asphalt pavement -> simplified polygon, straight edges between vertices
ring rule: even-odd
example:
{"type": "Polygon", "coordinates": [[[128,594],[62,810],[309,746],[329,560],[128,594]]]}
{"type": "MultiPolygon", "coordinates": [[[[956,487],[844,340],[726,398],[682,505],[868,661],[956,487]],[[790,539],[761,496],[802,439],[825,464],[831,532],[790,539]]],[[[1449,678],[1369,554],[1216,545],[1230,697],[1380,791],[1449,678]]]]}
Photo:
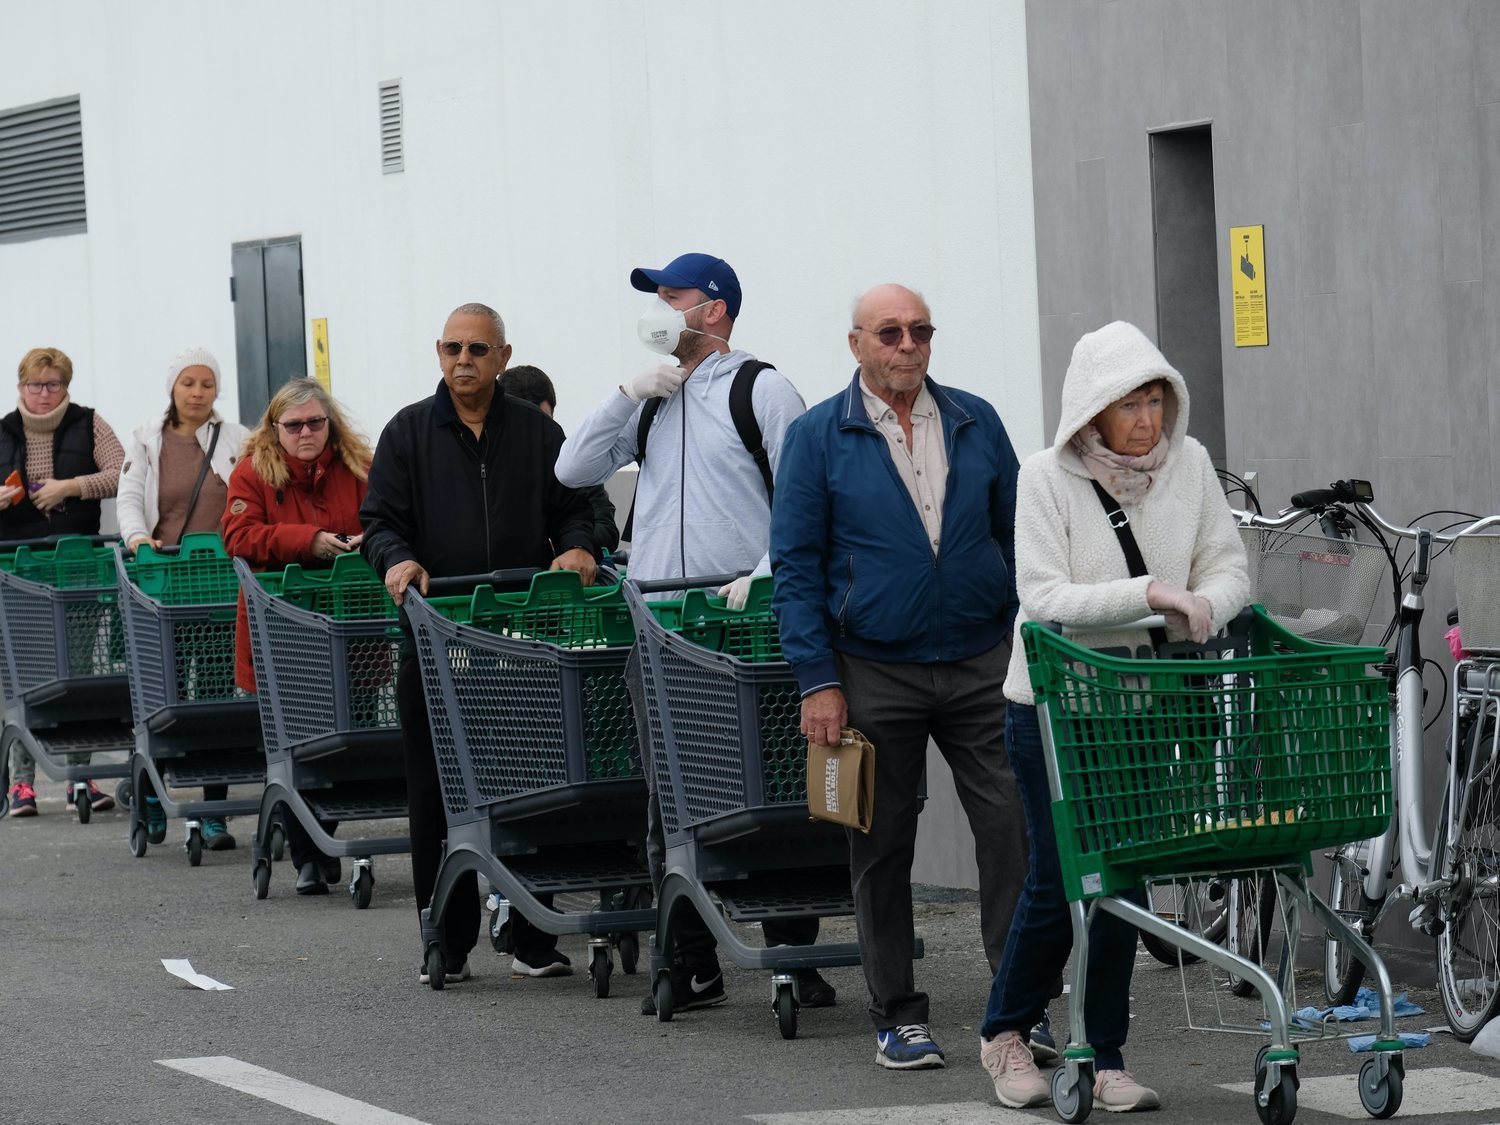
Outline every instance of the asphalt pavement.
{"type": "MultiPolygon", "coordinates": [[[[98,814],[85,826],[64,809],[60,784],[41,784],[41,817],[0,820],[0,926],[8,953],[0,979],[0,1116],[21,1123],[356,1122],[384,1125],[496,1122],[769,1122],[775,1125],[827,1125],[871,1121],[938,1123],[1056,1121],[1052,1110],[1012,1111],[999,1108],[978,1059],[977,1027],[989,985],[971,893],[918,887],[917,927],[928,955],[916,965],[917,982],[932,996],[932,1031],[949,1058],[945,1070],[899,1073],[877,1068],[862,979],[853,968],[826,973],[840,992],[836,1008],[802,1011],[796,1040],[782,1040],[774,1022],[767,974],[727,969],[728,1003],[662,1024],[637,1011],[648,977],[615,973],[608,1000],[594,997],[581,938],[563,939],[578,972],[564,979],[516,979],[483,938],[474,956],[472,979],[437,993],[418,983],[420,944],[407,858],[378,857],[373,904],[361,912],[341,890],[324,898],[297,898],[290,864],[277,864],[267,900],[254,899],[248,856],[249,821],[231,821],[240,850],[206,854],[200,868],[189,867],[175,820],[168,843],[132,858],[123,811],[98,814]],[[232,990],[204,991],[168,974],[161,960],[180,958],[232,990]]],[[[1184,1028],[1184,977],[1139,954],[1127,1065],[1163,1096],[1154,1122],[1256,1122],[1249,1087],[1258,1039],[1184,1028]]],[[[1477,1125],[1500,1122],[1500,1064],[1439,1033],[1430,1047],[1407,1052],[1403,1118],[1477,1125]]],[[[1298,1122],[1364,1120],[1354,1083],[1361,1057],[1334,1041],[1303,1050],[1298,1122]]],[[[1443,1024],[1432,990],[1398,984],[1427,1014],[1401,1020],[1403,1030],[1443,1024]]],[[[1254,1002],[1219,997],[1236,1020],[1257,1019],[1254,1002]]],[[[1299,1003],[1322,1004],[1318,978],[1302,974],[1299,1003]]],[[[829,940],[852,940],[852,922],[838,918],[823,925],[829,940]]],[[[1212,987],[1190,975],[1187,995],[1215,1005],[1212,987]]],[[[1055,1029],[1065,1030],[1066,1012],[1059,1004],[1055,1029]]]]}

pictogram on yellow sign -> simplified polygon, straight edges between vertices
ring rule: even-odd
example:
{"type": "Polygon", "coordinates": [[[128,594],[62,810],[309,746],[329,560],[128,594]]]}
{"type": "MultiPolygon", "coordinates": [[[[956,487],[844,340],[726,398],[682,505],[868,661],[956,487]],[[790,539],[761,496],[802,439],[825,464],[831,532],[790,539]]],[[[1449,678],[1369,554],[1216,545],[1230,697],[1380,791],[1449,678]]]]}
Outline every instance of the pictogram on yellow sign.
{"type": "Polygon", "coordinates": [[[314,357],[314,376],[324,389],[331,392],[331,382],[327,322],[327,318],[317,318],[312,321],[314,357]]]}
{"type": "Polygon", "coordinates": [[[1231,264],[1231,285],[1233,305],[1234,346],[1268,346],[1266,261],[1264,247],[1264,226],[1230,227],[1229,257],[1231,264]]]}

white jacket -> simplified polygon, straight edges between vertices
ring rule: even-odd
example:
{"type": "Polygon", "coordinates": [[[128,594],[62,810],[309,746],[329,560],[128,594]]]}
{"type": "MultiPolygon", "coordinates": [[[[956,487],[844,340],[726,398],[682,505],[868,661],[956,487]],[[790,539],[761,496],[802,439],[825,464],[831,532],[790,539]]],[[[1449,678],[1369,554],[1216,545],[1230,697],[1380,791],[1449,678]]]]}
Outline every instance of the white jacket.
{"type": "MultiPolygon", "coordinates": [[[[1245,552],[1210,457],[1203,446],[1186,434],[1190,403],[1183,378],[1137,328],[1116,321],[1078,341],[1064,381],[1061,418],[1054,445],[1028,458],[1020,468],[1016,505],[1016,577],[1020,607],[1015,644],[1003,693],[1015,703],[1035,703],[1018,628],[1026,620],[1054,621],[1073,626],[1122,624],[1151,614],[1145,591],[1153,579],[1189,590],[1211,603],[1215,628],[1221,627],[1244,607],[1251,593],[1245,552]],[[1111,528],[1085,465],[1070,446],[1071,439],[1105,407],[1157,378],[1169,387],[1163,429],[1169,436],[1170,456],[1139,503],[1122,505],[1149,573],[1132,579],[1115,531],[1111,528]]],[[[1088,648],[1150,644],[1146,631],[1106,634],[1078,634],[1069,638],[1088,648]]]]}
{"type": "MultiPolygon", "coordinates": [[[[159,464],[165,418],[159,417],[134,431],[120,476],[116,505],[117,517],[121,539],[128,545],[135,538],[151,536],[159,520],[159,464]]],[[[213,423],[221,423],[222,427],[210,466],[213,473],[226,484],[249,435],[249,430],[239,423],[223,420],[216,410],[209,420],[198,429],[195,436],[206,454],[210,443],[213,423]]]]}

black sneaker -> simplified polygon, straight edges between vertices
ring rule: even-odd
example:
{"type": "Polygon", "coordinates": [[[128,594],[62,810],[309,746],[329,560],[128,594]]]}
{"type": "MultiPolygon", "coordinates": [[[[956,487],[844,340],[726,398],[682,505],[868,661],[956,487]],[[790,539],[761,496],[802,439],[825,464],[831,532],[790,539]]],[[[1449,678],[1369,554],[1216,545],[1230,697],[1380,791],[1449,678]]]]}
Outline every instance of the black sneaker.
{"type": "MultiPolygon", "coordinates": [[[[671,974],[674,1012],[680,1012],[711,1007],[724,1002],[726,998],[721,971],[717,963],[694,971],[684,967],[674,968],[671,974]]],[[[642,1015],[655,1016],[657,1012],[653,990],[643,998],[640,1009],[642,1015]]]]}
{"type": "Polygon", "coordinates": [[[798,970],[796,975],[800,1005],[806,1008],[819,1008],[835,1006],[836,1001],[836,989],[815,970],[798,970]]]}
{"type": "Polygon", "coordinates": [[[1050,1014],[1044,1011],[1042,1019],[1029,1031],[1028,1044],[1035,1062],[1041,1063],[1055,1061],[1059,1055],[1050,1025],[1050,1014]]]}
{"type": "Polygon", "coordinates": [[[524,960],[519,954],[514,957],[512,963],[512,974],[538,978],[567,975],[571,975],[573,971],[569,959],[555,948],[528,954],[524,960]]]}
{"type": "Polygon", "coordinates": [[[295,888],[296,894],[307,896],[327,895],[329,889],[321,874],[320,867],[317,861],[308,861],[299,868],[295,888]]]}
{"type": "Polygon", "coordinates": [[[317,862],[323,878],[327,883],[336,885],[341,882],[342,876],[341,862],[338,857],[320,856],[317,862]]]}

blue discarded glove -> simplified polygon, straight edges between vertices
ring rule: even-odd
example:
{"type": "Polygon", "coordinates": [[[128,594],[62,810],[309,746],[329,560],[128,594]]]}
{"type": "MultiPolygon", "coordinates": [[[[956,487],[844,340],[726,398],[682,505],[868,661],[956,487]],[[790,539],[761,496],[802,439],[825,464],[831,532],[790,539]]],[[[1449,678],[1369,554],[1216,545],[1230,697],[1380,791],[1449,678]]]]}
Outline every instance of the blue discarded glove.
{"type": "MultiPolygon", "coordinates": [[[[1432,1039],[1431,1033],[1420,1031],[1402,1031],[1397,1034],[1405,1047],[1420,1048],[1428,1046],[1432,1039]]],[[[1349,1048],[1354,1053],[1370,1052],[1377,1037],[1373,1035],[1361,1035],[1352,1037],[1347,1040],[1349,1048]]]]}

